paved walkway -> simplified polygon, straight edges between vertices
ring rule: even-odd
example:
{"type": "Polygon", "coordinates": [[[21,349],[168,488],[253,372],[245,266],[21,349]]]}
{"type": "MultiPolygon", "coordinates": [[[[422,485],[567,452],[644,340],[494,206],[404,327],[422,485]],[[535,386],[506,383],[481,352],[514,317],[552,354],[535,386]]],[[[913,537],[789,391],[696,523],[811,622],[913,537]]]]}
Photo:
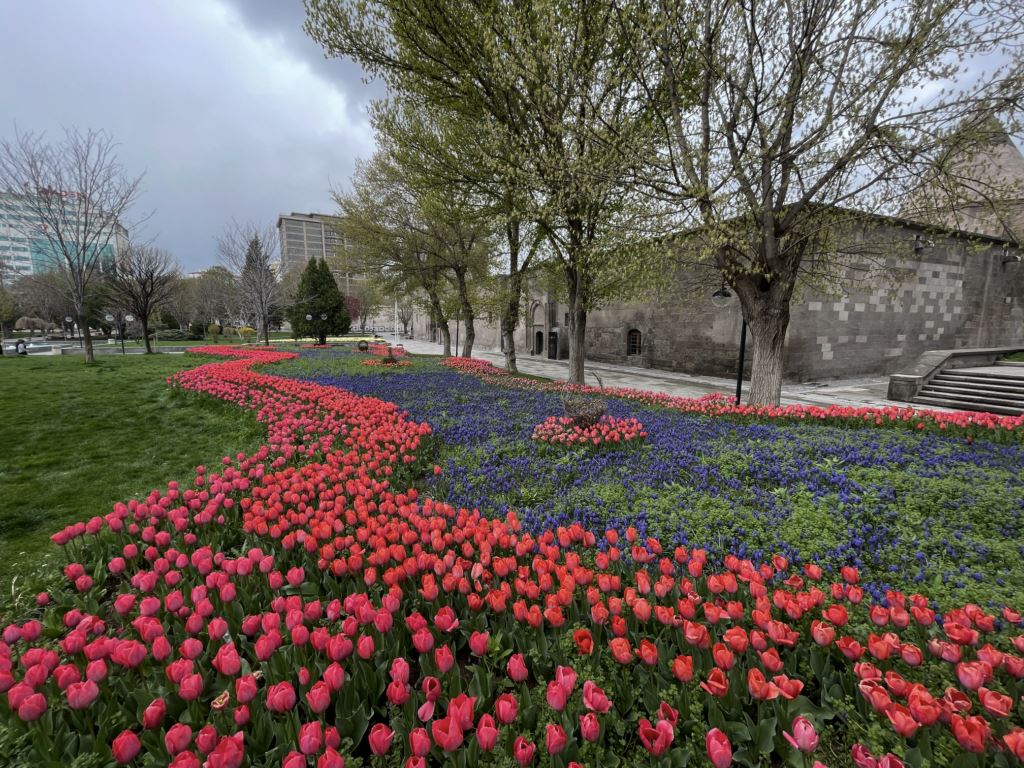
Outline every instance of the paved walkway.
{"type": "MultiPolygon", "coordinates": [[[[735,394],[735,379],[693,375],[654,369],[646,369],[587,361],[585,375],[587,384],[641,389],[688,397],[698,397],[712,393],[735,394]]],[[[790,404],[861,406],[884,407],[903,404],[887,400],[888,376],[871,378],[840,379],[819,383],[785,384],[782,391],[782,404],[790,404]]],[[[554,380],[566,380],[568,373],[568,362],[563,360],[556,361],[527,354],[517,354],[517,365],[520,372],[554,380]]],[[[403,344],[410,353],[440,355],[441,344],[415,340],[403,340],[403,344]]],[[[488,350],[474,350],[473,357],[486,360],[500,367],[504,367],[504,357],[501,353],[488,350]]],[[[749,384],[747,380],[744,384],[745,391],[749,384]]]]}

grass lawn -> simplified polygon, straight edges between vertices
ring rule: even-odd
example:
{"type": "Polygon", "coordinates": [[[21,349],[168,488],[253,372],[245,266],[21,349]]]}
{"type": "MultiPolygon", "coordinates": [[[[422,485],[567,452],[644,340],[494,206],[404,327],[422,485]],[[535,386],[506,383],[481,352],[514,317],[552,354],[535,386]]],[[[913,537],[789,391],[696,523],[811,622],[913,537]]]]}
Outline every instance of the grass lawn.
{"type": "Polygon", "coordinates": [[[0,557],[6,577],[0,585],[0,602],[7,593],[11,574],[30,580],[42,555],[53,548],[48,535],[66,524],[109,512],[115,502],[148,493],[153,487],[164,487],[170,479],[184,479],[197,464],[214,462],[227,453],[255,449],[264,433],[251,414],[212,399],[191,397],[172,391],[164,379],[175,372],[199,364],[196,357],[175,355],[100,357],[95,364],[87,367],[81,358],[54,357],[0,358],[0,375],[4,384],[0,392],[0,442],[5,454],[0,466],[0,557]]]}

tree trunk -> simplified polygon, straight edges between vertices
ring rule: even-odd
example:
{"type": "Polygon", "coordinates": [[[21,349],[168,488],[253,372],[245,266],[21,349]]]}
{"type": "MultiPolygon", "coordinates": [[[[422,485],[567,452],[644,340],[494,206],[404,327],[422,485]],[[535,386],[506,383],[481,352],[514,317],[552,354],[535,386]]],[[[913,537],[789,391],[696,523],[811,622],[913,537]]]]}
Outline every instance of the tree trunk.
{"type": "Polygon", "coordinates": [[[443,348],[442,357],[452,357],[452,345],[451,332],[447,320],[443,320],[438,326],[441,333],[443,348]]]}
{"type": "Polygon", "coordinates": [[[505,360],[506,370],[511,373],[518,373],[514,338],[518,311],[518,307],[515,308],[516,315],[512,316],[507,306],[501,320],[501,334],[502,344],[505,360]]]}
{"type": "Polygon", "coordinates": [[[584,384],[585,366],[584,362],[585,348],[585,337],[587,314],[582,293],[578,271],[566,265],[564,271],[568,292],[570,308],[569,315],[569,373],[568,382],[578,384],[584,384]]]}
{"type": "Polygon", "coordinates": [[[318,335],[318,343],[321,347],[326,345],[326,333],[322,332],[318,335]]]}
{"type": "Polygon", "coordinates": [[[439,296],[434,288],[425,287],[429,299],[431,320],[441,332],[442,336],[443,350],[442,357],[451,357],[451,335],[447,320],[445,319],[439,296]]]}
{"type": "Polygon", "coordinates": [[[269,317],[265,317],[263,320],[263,329],[264,345],[268,347],[270,343],[269,334],[269,317]]]}
{"type": "Polygon", "coordinates": [[[144,342],[145,354],[151,354],[153,352],[149,336],[149,330],[148,319],[146,315],[140,312],[140,320],[144,342]]]}
{"type": "Polygon", "coordinates": [[[752,376],[747,402],[754,405],[779,405],[781,400],[781,390],[783,374],[785,342],[789,321],[789,305],[788,301],[779,306],[768,306],[766,302],[761,302],[757,312],[753,314],[748,322],[752,338],[752,376]]]}
{"type": "Polygon", "coordinates": [[[510,259],[506,301],[504,305],[500,322],[502,343],[506,363],[506,370],[511,373],[518,373],[515,346],[515,331],[518,324],[520,304],[520,299],[522,292],[522,273],[519,268],[520,235],[519,222],[511,219],[507,226],[507,236],[509,247],[510,259]]]}
{"type": "Polygon", "coordinates": [[[581,306],[576,305],[572,308],[569,314],[570,319],[569,326],[569,375],[568,379],[569,383],[584,384],[584,363],[587,311],[581,306]]]}
{"type": "Polygon", "coordinates": [[[465,323],[465,340],[462,346],[461,358],[471,358],[475,336],[474,313],[469,298],[465,272],[460,270],[455,272],[462,317],[465,323]]]}
{"type": "Polygon", "coordinates": [[[79,328],[82,336],[83,345],[85,353],[85,360],[87,364],[95,362],[95,357],[92,342],[91,335],[88,331],[88,327],[84,312],[79,312],[78,317],[79,328]]]}

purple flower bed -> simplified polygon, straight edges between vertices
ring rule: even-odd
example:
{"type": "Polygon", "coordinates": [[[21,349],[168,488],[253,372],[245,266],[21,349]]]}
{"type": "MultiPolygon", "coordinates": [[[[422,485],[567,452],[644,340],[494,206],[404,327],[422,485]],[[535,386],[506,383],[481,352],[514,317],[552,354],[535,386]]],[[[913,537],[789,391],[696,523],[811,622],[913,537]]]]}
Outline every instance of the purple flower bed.
{"type": "Polygon", "coordinates": [[[796,562],[816,562],[828,568],[854,564],[865,573],[868,589],[880,600],[888,586],[950,595],[951,600],[1001,604],[1024,591],[1022,531],[1024,510],[1024,447],[897,430],[839,428],[812,424],[745,423],[679,413],[611,398],[609,415],[639,418],[649,435],[643,444],[598,452],[575,448],[555,455],[541,450],[530,439],[534,425],[563,411],[559,396],[550,393],[501,388],[437,366],[381,375],[323,374],[333,366],[331,355],[314,352],[277,370],[400,404],[417,421],[428,421],[434,429],[441,474],[429,480],[427,492],[455,504],[499,515],[512,508],[531,530],[579,522],[595,532],[634,526],[641,535],[656,535],[666,542],[705,547],[714,558],[732,553],[758,560],[778,551],[796,562]]]}

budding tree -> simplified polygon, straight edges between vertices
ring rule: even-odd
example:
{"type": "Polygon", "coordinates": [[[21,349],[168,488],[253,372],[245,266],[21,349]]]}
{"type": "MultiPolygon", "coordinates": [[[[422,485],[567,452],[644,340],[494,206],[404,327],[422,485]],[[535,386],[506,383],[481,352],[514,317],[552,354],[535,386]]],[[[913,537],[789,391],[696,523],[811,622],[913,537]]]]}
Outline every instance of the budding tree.
{"type": "Polygon", "coordinates": [[[254,224],[241,225],[233,221],[218,240],[218,251],[222,261],[236,276],[241,312],[245,320],[254,322],[258,335],[262,336],[265,344],[269,346],[269,328],[272,314],[279,307],[281,296],[281,286],[271,261],[275,250],[277,239],[272,227],[260,227],[254,224]]]}
{"type": "Polygon", "coordinates": [[[121,306],[133,313],[141,324],[146,353],[153,353],[149,335],[149,324],[154,312],[168,303],[174,292],[180,277],[178,268],[171,254],[154,246],[131,244],[118,260],[110,277],[111,290],[121,306]]]}
{"type": "Polygon", "coordinates": [[[836,246],[839,230],[849,230],[867,215],[899,212],[923,180],[941,189],[941,178],[963,173],[963,165],[949,160],[986,133],[994,117],[1010,120],[1024,98],[1024,7],[1014,0],[729,0],[712,3],[664,0],[652,4],[628,0],[618,5],[620,28],[647,57],[633,75],[642,85],[642,98],[657,111],[661,151],[651,156],[646,175],[649,188],[674,207],[674,226],[692,231],[688,251],[716,269],[737,294],[753,338],[751,403],[776,404],[780,401],[784,351],[792,296],[801,283],[813,285],[842,280],[850,265],[836,246]]]}
{"type": "Polygon", "coordinates": [[[49,143],[41,133],[16,133],[13,140],[0,140],[0,193],[8,195],[25,213],[19,222],[24,236],[44,243],[52,253],[54,264],[64,283],[82,334],[86,363],[93,362],[94,356],[86,308],[88,289],[96,274],[114,262],[120,242],[127,234],[121,220],[139,195],[142,176],[129,176],[118,161],[114,139],[104,131],[68,128],[59,142],[49,143]]]}

